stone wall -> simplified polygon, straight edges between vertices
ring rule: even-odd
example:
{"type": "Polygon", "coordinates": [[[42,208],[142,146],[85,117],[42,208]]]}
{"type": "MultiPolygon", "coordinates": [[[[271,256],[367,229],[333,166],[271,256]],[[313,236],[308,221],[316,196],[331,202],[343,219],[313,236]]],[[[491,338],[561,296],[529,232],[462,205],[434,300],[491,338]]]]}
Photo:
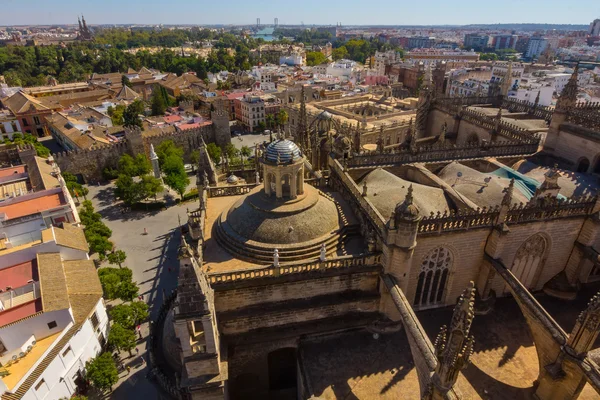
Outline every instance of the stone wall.
{"type": "Polygon", "coordinates": [[[578,133],[568,125],[562,125],[556,140],[557,145],[555,147],[552,154],[560,158],[570,161],[575,168],[582,159],[586,158],[589,163],[589,168],[587,172],[592,172],[600,159],[600,142],[597,141],[578,133]]]}
{"type": "Polygon", "coordinates": [[[102,171],[106,168],[116,168],[118,160],[122,155],[127,154],[134,156],[143,152],[148,158],[151,144],[156,148],[161,143],[166,140],[171,140],[178,146],[183,148],[185,162],[190,161],[190,153],[199,148],[202,138],[206,143],[217,142],[223,147],[230,142],[229,127],[222,124],[212,124],[203,127],[170,133],[166,133],[150,136],[144,136],[142,131],[126,129],[126,139],[118,143],[99,147],[89,150],[76,150],[52,154],[62,171],[70,172],[76,175],[81,175],[86,182],[96,182],[102,180],[102,171]]]}
{"type": "Polygon", "coordinates": [[[215,292],[215,307],[218,312],[233,310],[264,303],[307,298],[323,295],[342,292],[348,290],[356,290],[374,293],[377,289],[378,274],[374,272],[363,272],[359,273],[345,274],[307,280],[300,280],[284,283],[259,286],[254,286],[215,292]]]}

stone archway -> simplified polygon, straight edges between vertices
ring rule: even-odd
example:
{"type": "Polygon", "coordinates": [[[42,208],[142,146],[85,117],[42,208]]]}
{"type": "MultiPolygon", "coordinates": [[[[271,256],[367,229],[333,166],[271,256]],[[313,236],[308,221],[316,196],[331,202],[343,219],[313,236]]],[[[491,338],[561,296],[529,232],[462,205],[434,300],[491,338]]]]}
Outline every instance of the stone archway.
{"type": "Polygon", "coordinates": [[[578,162],[576,168],[576,172],[582,173],[586,173],[589,169],[590,165],[590,161],[585,157],[582,157],[578,162]]]}
{"type": "Polygon", "coordinates": [[[267,357],[268,363],[269,389],[272,394],[274,392],[284,396],[286,392],[296,394],[297,382],[297,360],[296,349],[291,347],[286,347],[270,352],[267,357]]]}
{"type": "Polygon", "coordinates": [[[290,174],[285,174],[281,176],[281,183],[282,197],[286,198],[290,198],[291,196],[291,192],[292,178],[290,174]]]}

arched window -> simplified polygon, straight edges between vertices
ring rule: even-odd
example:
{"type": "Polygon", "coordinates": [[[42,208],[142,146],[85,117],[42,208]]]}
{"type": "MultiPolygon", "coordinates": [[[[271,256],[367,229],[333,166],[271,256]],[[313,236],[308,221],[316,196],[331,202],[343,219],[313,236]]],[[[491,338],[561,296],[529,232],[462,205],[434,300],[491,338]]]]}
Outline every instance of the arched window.
{"type": "Polygon", "coordinates": [[[266,182],[268,186],[269,190],[269,195],[271,196],[275,196],[276,194],[276,179],[274,174],[270,173],[268,174],[267,175],[266,182]]]}
{"type": "Polygon", "coordinates": [[[414,302],[414,306],[427,306],[442,303],[444,298],[444,293],[448,278],[449,270],[452,265],[452,254],[447,248],[439,247],[431,251],[424,259],[421,265],[414,302]]]}
{"type": "Polygon", "coordinates": [[[585,158],[580,159],[576,169],[576,172],[585,173],[588,171],[590,164],[589,160],[588,159],[584,157],[585,158]]]}
{"type": "Polygon", "coordinates": [[[541,263],[547,247],[546,241],[542,235],[537,234],[532,236],[524,243],[520,247],[515,256],[511,269],[511,271],[515,276],[526,288],[530,288],[534,286],[534,278],[541,263]]]}

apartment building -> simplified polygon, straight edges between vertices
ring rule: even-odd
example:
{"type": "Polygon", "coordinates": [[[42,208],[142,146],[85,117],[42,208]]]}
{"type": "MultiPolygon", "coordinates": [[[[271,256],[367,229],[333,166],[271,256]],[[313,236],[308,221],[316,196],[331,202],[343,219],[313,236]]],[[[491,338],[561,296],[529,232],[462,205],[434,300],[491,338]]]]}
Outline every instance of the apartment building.
{"type": "Polygon", "coordinates": [[[239,107],[236,107],[236,119],[245,127],[252,132],[257,130],[261,122],[265,123],[265,103],[261,96],[250,93],[245,95],[241,98],[235,99],[235,102],[239,104],[239,107]]]}
{"type": "Polygon", "coordinates": [[[0,278],[0,395],[3,400],[32,400],[70,398],[85,384],[84,373],[85,363],[100,352],[107,336],[108,318],[102,296],[102,290],[93,261],[88,256],[89,248],[82,229],[78,226],[79,216],[58,169],[51,160],[31,156],[23,165],[0,169],[0,278]]]}

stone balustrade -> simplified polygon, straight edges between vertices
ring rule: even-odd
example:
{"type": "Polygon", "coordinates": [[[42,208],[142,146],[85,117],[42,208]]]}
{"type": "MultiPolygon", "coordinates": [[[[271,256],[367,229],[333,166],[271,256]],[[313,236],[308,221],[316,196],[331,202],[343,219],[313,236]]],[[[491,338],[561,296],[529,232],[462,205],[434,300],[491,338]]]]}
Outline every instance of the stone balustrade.
{"type": "Polygon", "coordinates": [[[315,261],[281,264],[277,266],[272,265],[270,266],[240,271],[217,273],[208,274],[209,283],[213,286],[226,283],[263,278],[273,278],[288,275],[308,273],[307,272],[367,266],[377,266],[381,264],[381,253],[373,253],[360,256],[352,256],[352,255],[333,258],[325,261],[315,261]]]}
{"type": "Polygon", "coordinates": [[[232,196],[246,194],[250,192],[253,189],[260,184],[253,183],[251,184],[238,185],[224,186],[214,186],[208,188],[208,197],[211,198],[215,197],[232,196]]]}

